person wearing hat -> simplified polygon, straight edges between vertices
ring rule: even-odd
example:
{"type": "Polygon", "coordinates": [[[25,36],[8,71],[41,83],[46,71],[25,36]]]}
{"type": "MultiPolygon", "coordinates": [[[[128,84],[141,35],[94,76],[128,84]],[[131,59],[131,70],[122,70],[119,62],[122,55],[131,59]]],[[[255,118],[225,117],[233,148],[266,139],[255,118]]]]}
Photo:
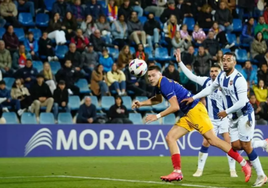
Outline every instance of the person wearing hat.
{"type": "Polygon", "coordinates": [[[36,83],[33,84],[30,89],[30,93],[32,97],[33,101],[32,105],[31,106],[31,111],[35,114],[37,118],[39,117],[40,107],[46,107],[46,112],[51,112],[52,106],[53,108],[54,99],[52,98],[52,94],[50,89],[48,85],[44,82],[44,75],[40,74],[38,74],[36,83]]]}
{"type": "Polygon", "coordinates": [[[68,89],[67,91],[66,85],[64,80],[60,80],[58,84],[58,86],[56,90],[55,89],[53,94],[54,102],[54,113],[55,119],[57,119],[59,110],[59,108],[60,106],[62,110],[68,112],[70,112],[70,108],[68,104],[69,100],[68,101],[69,96],[68,89]]]}
{"type": "Polygon", "coordinates": [[[8,111],[8,108],[6,107],[11,107],[15,109],[16,110],[18,115],[21,116],[26,109],[21,109],[20,101],[15,99],[13,99],[11,98],[11,94],[10,89],[9,91],[6,87],[6,84],[4,80],[1,80],[0,83],[0,102],[3,109],[4,107],[5,111],[8,111]]]}
{"type": "Polygon", "coordinates": [[[76,32],[76,36],[72,37],[71,39],[71,43],[77,44],[76,45],[77,51],[81,53],[85,50],[86,46],[88,46],[89,42],[89,39],[87,37],[83,36],[83,33],[81,29],[77,29],[76,32]]]}
{"type": "Polygon", "coordinates": [[[164,23],[169,19],[171,15],[175,15],[179,23],[180,21],[180,13],[179,9],[175,6],[175,1],[173,0],[169,0],[168,3],[168,7],[166,8],[165,9],[161,15],[160,18],[161,22],[164,23]]]}

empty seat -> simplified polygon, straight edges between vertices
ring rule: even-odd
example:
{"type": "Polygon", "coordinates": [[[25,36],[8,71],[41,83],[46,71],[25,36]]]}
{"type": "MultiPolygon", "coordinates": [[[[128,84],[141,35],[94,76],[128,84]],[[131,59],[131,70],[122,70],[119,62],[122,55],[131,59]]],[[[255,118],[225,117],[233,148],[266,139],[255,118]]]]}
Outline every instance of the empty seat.
{"type": "Polygon", "coordinates": [[[144,26],[144,24],[147,20],[147,17],[145,16],[141,16],[140,18],[139,16],[139,20],[144,26]]]}
{"type": "Polygon", "coordinates": [[[89,96],[91,99],[92,105],[93,103],[96,107],[96,108],[98,111],[102,109],[101,108],[99,104],[98,100],[96,96],[89,96]]]}
{"type": "Polygon", "coordinates": [[[6,31],[6,29],[4,28],[0,28],[0,39],[2,39],[2,37],[6,31]]]}
{"type": "Polygon", "coordinates": [[[36,28],[30,28],[29,31],[33,33],[35,41],[36,40],[38,40],[42,37],[42,33],[40,29],[36,28]]]}
{"type": "Polygon", "coordinates": [[[112,56],[113,59],[117,59],[119,55],[119,50],[115,48],[110,47],[106,48],[108,49],[108,53],[112,56]]]}
{"type": "Polygon", "coordinates": [[[50,11],[52,10],[53,5],[56,0],[44,0],[44,4],[45,4],[47,10],[50,11]]]}
{"type": "Polygon", "coordinates": [[[17,116],[15,112],[4,112],[2,116],[5,118],[6,122],[6,124],[19,124],[19,122],[17,116]]]}
{"type": "Polygon", "coordinates": [[[236,32],[241,32],[242,30],[242,20],[240,19],[233,19],[233,31],[236,32]]]}
{"type": "Polygon", "coordinates": [[[23,28],[14,28],[14,32],[17,36],[20,42],[24,42],[25,38],[25,34],[23,28]]]}
{"type": "Polygon", "coordinates": [[[38,72],[41,72],[43,69],[43,63],[40,61],[33,61],[33,67],[37,69],[38,72]]]}
{"type": "Polygon", "coordinates": [[[241,72],[243,68],[242,67],[241,65],[237,64],[236,63],[235,68],[240,72],[241,72]]]}
{"type": "MultiPolygon", "coordinates": [[[[152,107],[150,106],[143,106],[137,109],[139,111],[151,111],[152,109],[152,107]]],[[[148,97],[144,96],[136,96],[136,100],[141,101],[139,102],[143,101],[148,100],[148,97]]]]}
{"type": "Polygon", "coordinates": [[[232,52],[231,51],[230,49],[226,49],[224,48],[220,50],[224,53],[222,54],[224,54],[228,52],[232,52]]]}
{"type": "Polygon", "coordinates": [[[135,53],[135,48],[134,47],[130,47],[130,53],[133,54],[135,53]]]}
{"type": "Polygon", "coordinates": [[[57,70],[61,69],[61,64],[59,62],[55,61],[50,61],[52,62],[49,62],[51,69],[51,70],[54,75],[59,71],[57,70]]]}
{"type": "Polygon", "coordinates": [[[188,31],[193,31],[194,29],[195,22],[194,18],[190,17],[185,17],[183,20],[183,24],[186,24],[188,29],[188,31]]]}
{"type": "Polygon", "coordinates": [[[22,114],[21,119],[21,124],[38,124],[36,118],[35,114],[26,112],[22,114]]]}
{"type": "Polygon", "coordinates": [[[6,84],[6,88],[10,90],[11,90],[12,87],[15,81],[15,78],[10,77],[6,77],[2,79],[4,80],[6,84]]]}
{"type": "MultiPolygon", "coordinates": [[[[160,119],[157,120],[146,124],[156,125],[159,125],[160,123],[160,119]]],[[[154,113],[146,113],[144,117],[145,120],[146,116],[153,114],[156,114],[154,113]]]]}
{"type": "Polygon", "coordinates": [[[61,112],[58,114],[58,124],[73,124],[73,121],[71,113],[63,112],[65,113],[61,112]]]}
{"type": "Polygon", "coordinates": [[[82,94],[89,94],[90,92],[90,91],[87,80],[85,79],[80,79],[74,84],[78,87],[79,87],[81,95],[82,94]]]}
{"type": "Polygon", "coordinates": [[[113,96],[102,96],[101,101],[101,106],[104,111],[108,111],[111,106],[115,104],[115,100],[113,96]]]}
{"type": "Polygon", "coordinates": [[[171,59],[168,53],[168,52],[167,48],[160,47],[162,48],[156,48],[155,51],[155,59],[161,61],[167,61],[171,59]]]}
{"type": "Polygon", "coordinates": [[[48,14],[40,13],[36,15],[36,20],[35,18],[36,24],[36,26],[41,27],[48,27],[49,20],[49,16],[48,14]]]}
{"type": "Polygon", "coordinates": [[[60,46],[56,46],[55,50],[55,54],[59,59],[63,59],[65,55],[68,51],[69,50],[67,46],[63,45],[58,45],[60,46]]]}
{"type": "Polygon", "coordinates": [[[138,125],[144,124],[142,120],[142,117],[140,113],[129,113],[129,118],[133,123],[134,124],[140,124],[138,125]]]}
{"type": "Polygon", "coordinates": [[[74,96],[76,95],[72,96],[69,96],[69,101],[68,105],[69,105],[71,110],[78,110],[80,106],[80,100],[79,96],[74,96]]]}
{"type": "Polygon", "coordinates": [[[168,107],[167,106],[166,100],[163,100],[162,102],[156,105],[154,105],[152,106],[153,110],[154,111],[159,112],[164,110],[168,107]]]}
{"type": "Polygon", "coordinates": [[[170,114],[162,118],[162,124],[167,125],[174,125],[176,122],[176,118],[174,114],[170,114]]]}
{"type": "Polygon", "coordinates": [[[155,62],[156,66],[160,67],[160,69],[162,69],[162,65],[160,63],[156,62],[156,64],[155,62]]]}
{"type": "Polygon", "coordinates": [[[226,36],[226,38],[229,44],[235,43],[235,46],[239,46],[239,44],[237,42],[236,35],[231,33],[227,33],[226,36]]]}
{"type": "Polygon", "coordinates": [[[55,122],[54,115],[51,113],[46,113],[42,112],[40,115],[40,124],[55,124],[55,122]]]}
{"type": "Polygon", "coordinates": [[[20,19],[18,19],[20,23],[24,26],[34,26],[35,24],[33,20],[33,18],[31,14],[32,13],[28,13],[24,12],[26,13],[22,12],[24,13],[19,13],[19,17],[18,18],[20,19]]]}
{"type": "Polygon", "coordinates": [[[131,97],[127,96],[122,96],[123,105],[126,106],[127,110],[130,111],[133,109],[131,108],[132,106],[132,101],[131,97]]]}
{"type": "Polygon", "coordinates": [[[144,52],[148,54],[148,60],[154,60],[153,51],[151,47],[145,47],[144,50],[144,52]]]}
{"type": "Polygon", "coordinates": [[[248,59],[247,55],[247,51],[244,49],[237,49],[236,48],[235,53],[237,61],[237,62],[242,63],[247,61],[248,59]]]}

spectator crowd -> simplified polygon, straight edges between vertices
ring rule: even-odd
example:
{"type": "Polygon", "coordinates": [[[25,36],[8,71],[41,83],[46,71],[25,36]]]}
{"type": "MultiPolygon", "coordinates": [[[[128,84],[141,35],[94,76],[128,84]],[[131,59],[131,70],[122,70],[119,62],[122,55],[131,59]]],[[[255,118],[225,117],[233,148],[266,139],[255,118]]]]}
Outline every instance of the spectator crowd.
{"type": "Polygon", "coordinates": [[[163,75],[180,83],[193,93],[199,92],[200,88],[192,82],[179,70],[172,54],[174,50],[179,48],[182,53],[182,59],[188,69],[198,76],[209,76],[210,66],[216,63],[221,65],[221,60],[224,53],[230,51],[235,52],[238,62],[236,67],[243,75],[248,83],[248,97],[255,110],[257,124],[267,124],[268,116],[268,0],[168,0],[157,1],[152,0],[39,0],[0,0],[0,104],[3,111],[15,111],[19,117],[25,112],[31,112],[39,119],[40,111],[53,112],[56,120],[59,112],[71,112],[77,123],[96,123],[103,119],[107,122],[114,123],[132,123],[128,118],[129,111],[124,105],[122,97],[128,95],[132,97],[141,96],[151,97],[154,93],[154,89],[149,85],[145,76],[141,78],[136,77],[129,72],[128,65],[130,61],[137,58],[146,61],[148,66],[155,65],[161,67],[163,75]],[[103,96],[115,95],[115,102],[107,111],[105,117],[100,115],[89,94],[96,96],[99,101],[103,96]],[[82,101],[80,108],[76,110],[71,109],[69,103],[69,96],[79,96],[82,101]],[[78,83],[83,82],[87,83],[82,87],[78,83]],[[161,57],[162,52],[166,52],[165,56],[161,57]],[[85,88],[91,92],[84,92],[85,88]]]}

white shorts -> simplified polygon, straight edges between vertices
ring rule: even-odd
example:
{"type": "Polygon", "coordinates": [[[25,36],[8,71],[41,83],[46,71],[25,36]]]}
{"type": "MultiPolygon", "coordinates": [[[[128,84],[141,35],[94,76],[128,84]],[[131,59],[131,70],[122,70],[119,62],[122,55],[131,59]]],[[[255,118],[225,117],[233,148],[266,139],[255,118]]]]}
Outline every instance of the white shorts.
{"type": "Polygon", "coordinates": [[[228,133],[229,131],[230,122],[228,118],[225,118],[221,120],[211,120],[212,123],[214,127],[214,131],[217,135],[218,134],[228,133]]]}
{"type": "Polygon", "coordinates": [[[254,132],[255,126],[255,118],[254,111],[250,114],[246,115],[242,115],[236,120],[229,120],[231,124],[230,127],[229,134],[230,132],[231,142],[234,142],[238,140],[245,142],[248,142],[252,140],[254,132]]]}

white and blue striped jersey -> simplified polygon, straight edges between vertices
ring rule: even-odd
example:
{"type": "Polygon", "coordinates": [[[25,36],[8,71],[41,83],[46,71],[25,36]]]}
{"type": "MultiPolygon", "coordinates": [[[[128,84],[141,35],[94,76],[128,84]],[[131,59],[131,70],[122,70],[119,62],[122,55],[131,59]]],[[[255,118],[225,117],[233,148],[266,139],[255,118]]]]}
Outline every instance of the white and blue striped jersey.
{"type": "MultiPolygon", "coordinates": [[[[208,114],[211,120],[218,120],[220,119],[217,115],[219,112],[224,110],[223,97],[222,92],[218,89],[216,90],[205,98],[206,100],[206,108],[208,112],[208,114]]],[[[209,77],[203,77],[194,75],[181,61],[179,64],[179,65],[182,70],[187,77],[194,82],[198,84],[204,88],[209,87],[213,82],[211,78],[209,77]]]]}
{"type": "Polygon", "coordinates": [[[250,113],[253,112],[253,108],[249,102],[247,95],[247,83],[245,79],[240,72],[239,72],[235,69],[231,75],[227,76],[225,72],[223,71],[221,72],[209,88],[203,90],[192,98],[199,98],[203,96],[205,96],[209,94],[213,91],[220,88],[221,92],[223,93],[224,105],[226,108],[226,112],[228,115],[228,117],[233,119],[234,120],[238,119],[241,116],[252,114],[250,113]]]}

